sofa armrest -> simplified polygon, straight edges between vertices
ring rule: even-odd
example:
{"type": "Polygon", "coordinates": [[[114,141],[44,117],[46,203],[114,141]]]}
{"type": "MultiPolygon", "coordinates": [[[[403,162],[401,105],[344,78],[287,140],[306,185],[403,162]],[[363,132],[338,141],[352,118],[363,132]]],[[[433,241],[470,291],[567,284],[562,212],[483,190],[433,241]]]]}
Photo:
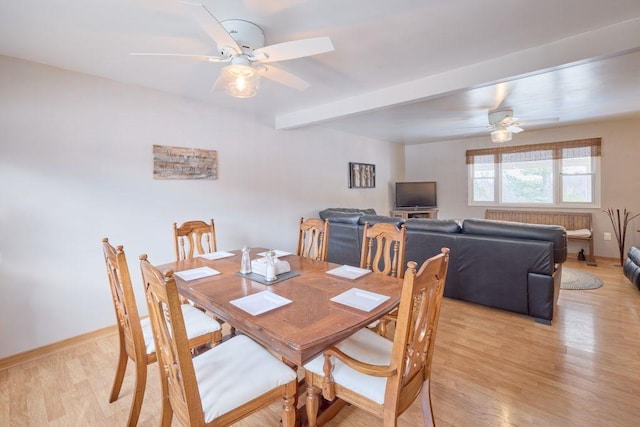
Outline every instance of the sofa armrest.
{"type": "Polygon", "coordinates": [[[319,211],[319,217],[323,220],[333,217],[345,216],[349,217],[350,215],[359,216],[367,214],[370,215],[375,215],[376,211],[371,208],[366,209],[348,208],[329,208],[319,211]]]}
{"type": "MultiPolygon", "coordinates": [[[[535,318],[536,322],[547,324],[551,324],[555,310],[557,298],[556,283],[555,278],[556,273],[552,276],[534,273],[528,273],[528,301],[529,315],[535,318]]],[[[557,289],[559,292],[559,283],[557,283],[557,289]]]]}

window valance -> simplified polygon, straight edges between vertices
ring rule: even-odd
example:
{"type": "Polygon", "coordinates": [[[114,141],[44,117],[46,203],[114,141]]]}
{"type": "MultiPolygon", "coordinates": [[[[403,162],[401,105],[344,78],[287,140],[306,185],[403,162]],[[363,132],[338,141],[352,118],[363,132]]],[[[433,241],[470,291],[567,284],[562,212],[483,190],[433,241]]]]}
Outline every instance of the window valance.
{"type": "Polygon", "coordinates": [[[466,150],[466,164],[483,163],[501,163],[503,155],[507,155],[505,161],[513,162],[532,161],[555,159],[563,159],[585,157],[597,157],[601,156],[601,138],[593,138],[577,140],[504,147],[505,146],[484,149],[466,150]],[[494,161],[487,161],[492,158],[494,161]]]}

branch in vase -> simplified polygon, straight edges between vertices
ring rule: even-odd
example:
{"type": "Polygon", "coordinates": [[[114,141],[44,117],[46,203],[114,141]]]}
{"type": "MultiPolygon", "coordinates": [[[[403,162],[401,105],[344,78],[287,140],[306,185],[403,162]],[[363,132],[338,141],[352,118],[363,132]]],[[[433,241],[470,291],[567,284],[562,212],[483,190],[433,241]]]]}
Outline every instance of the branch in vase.
{"type": "Polygon", "coordinates": [[[610,208],[605,211],[609,216],[618,245],[620,265],[622,265],[624,260],[624,250],[628,225],[632,220],[640,215],[639,213],[630,217],[631,213],[625,207],[621,218],[619,209],[614,210],[610,208]]]}

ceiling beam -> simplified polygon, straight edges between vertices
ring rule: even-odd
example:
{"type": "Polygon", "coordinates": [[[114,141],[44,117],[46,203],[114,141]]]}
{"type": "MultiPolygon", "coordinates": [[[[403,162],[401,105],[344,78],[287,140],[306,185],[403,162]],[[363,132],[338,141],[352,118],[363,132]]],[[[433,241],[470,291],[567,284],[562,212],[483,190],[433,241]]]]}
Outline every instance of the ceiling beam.
{"type": "Polygon", "coordinates": [[[603,57],[616,55],[640,48],[640,17],[632,19],[528,49],[416,80],[313,107],[276,116],[275,121],[275,129],[291,129],[316,124],[330,120],[434,97],[458,90],[482,86],[519,77],[540,73],[551,69],[574,65],[603,57]]]}

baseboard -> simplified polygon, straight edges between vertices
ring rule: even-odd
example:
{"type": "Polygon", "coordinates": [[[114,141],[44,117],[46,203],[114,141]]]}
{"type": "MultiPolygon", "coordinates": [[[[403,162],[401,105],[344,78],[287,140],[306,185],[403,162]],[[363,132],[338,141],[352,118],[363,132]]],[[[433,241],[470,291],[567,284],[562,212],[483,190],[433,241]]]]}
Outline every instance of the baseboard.
{"type": "MultiPolygon", "coordinates": [[[[619,262],[619,259],[616,257],[595,256],[594,256],[595,260],[597,261],[601,261],[605,263],[613,263],[617,261],[619,262]]],[[[578,253],[574,253],[568,252],[567,254],[567,258],[573,261],[573,260],[577,261],[577,259],[578,253]]]]}
{"type": "Polygon", "coordinates": [[[46,356],[59,351],[63,350],[97,339],[113,335],[118,333],[117,325],[113,325],[100,329],[76,336],[34,349],[30,350],[7,357],[0,360],[0,371],[46,356]]]}

